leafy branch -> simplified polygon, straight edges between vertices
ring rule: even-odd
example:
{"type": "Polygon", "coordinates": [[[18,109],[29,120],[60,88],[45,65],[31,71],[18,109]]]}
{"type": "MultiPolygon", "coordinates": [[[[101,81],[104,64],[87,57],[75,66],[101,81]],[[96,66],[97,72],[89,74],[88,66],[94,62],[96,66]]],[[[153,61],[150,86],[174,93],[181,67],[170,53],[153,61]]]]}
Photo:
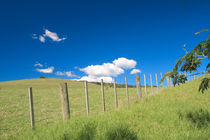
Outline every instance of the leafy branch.
{"type": "MultiPolygon", "coordinates": [[[[209,59],[210,57],[210,34],[207,39],[205,41],[201,41],[197,46],[195,46],[191,52],[188,52],[185,47],[187,46],[185,45],[183,46],[183,50],[184,49],[186,53],[183,57],[179,58],[174,66],[173,71],[165,74],[164,75],[160,82],[161,84],[163,81],[167,76],[173,79],[173,86],[178,85],[181,83],[185,83],[187,80],[187,78],[185,74],[181,74],[177,72],[182,72],[182,73],[186,72],[190,72],[197,71],[197,75],[199,73],[198,70],[198,69],[202,64],[203,60],[207,58],[209,59]]],[[[199,87],[199,91],[202,91],[202,93],[209,88],[209,84],[210,84],[209,80],[210,80],[209,78],[204,79],[206,80],[203,79],[199,87]]],[[[206,69],[207,73],[210,73],[210,63],[207,64],[206,69]]],[[[205,29],[206,30],[202,30],[199,32],[195,33],[196,36],[202,32],[210,32],[209,30],[205,29]]]]}

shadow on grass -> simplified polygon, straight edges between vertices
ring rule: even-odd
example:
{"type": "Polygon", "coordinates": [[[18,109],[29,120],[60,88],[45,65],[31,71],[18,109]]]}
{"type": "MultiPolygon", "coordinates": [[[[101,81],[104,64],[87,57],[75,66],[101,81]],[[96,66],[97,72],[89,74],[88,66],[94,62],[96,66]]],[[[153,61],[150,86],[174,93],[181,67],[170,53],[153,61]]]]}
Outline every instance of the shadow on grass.
{"type": "Polygon", "coordinates": [[[107,140],[136,140],[138,139],[136,133],[130,129],[126,126],[125,125],[121,125],[119,126],[110,128],[106,133],[106,136],[107,140]]]}
{"type": "Polygon", "coordinates": [[[200,109],[199,110],[187,111],[184,113],[179,112],[178,115],[179,113],[179,117],[180,119],[184,119],[184,118],[191,122],[198,128],[204,128],[208,127],[208,126],[210,123],[210,112],[209,114],[208,110],[200,109]]]}

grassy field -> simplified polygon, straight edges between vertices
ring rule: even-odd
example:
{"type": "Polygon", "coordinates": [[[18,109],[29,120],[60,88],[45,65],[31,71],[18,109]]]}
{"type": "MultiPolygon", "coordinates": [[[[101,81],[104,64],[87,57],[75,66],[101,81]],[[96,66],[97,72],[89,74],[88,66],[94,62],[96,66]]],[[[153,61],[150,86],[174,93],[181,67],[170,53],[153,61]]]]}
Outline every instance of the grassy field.
{"type": "MultiPolygon", "coordinates": [[[[58,79],[29,79],[31,80],[26,80],[6,82],[0,82],[0,139],[56,139],[116,139],[162,139],[209,139],[210,137],[210,94],[209,90],[202,94],[197,91],[200,79],[197,79],[175,88],[166,88],[154,96],[144,97],[142,101],[137,101],[136,88],[130,88],[129,90],[131,105],[126,104],[125,88],[118,88],[119,109],[115,109],[113,88],[109,87],[105,87],[106,112],[102,113],[100,86],[96,84],[90,83],[89,84],[90,116],[86,116],[85,106],[84,83],[80,82],[58,79]],[[62,121],[59,85],[60,82],[68,82],[71,113],[71,117],[70,121],[64,122],[62,121]],[[33,87],[35,112],[36,130],[31,132],[30,127],[28,97],[27,87],[33,87]]],[[[209,77],[210,75],[205,75],[209,77]]]]}

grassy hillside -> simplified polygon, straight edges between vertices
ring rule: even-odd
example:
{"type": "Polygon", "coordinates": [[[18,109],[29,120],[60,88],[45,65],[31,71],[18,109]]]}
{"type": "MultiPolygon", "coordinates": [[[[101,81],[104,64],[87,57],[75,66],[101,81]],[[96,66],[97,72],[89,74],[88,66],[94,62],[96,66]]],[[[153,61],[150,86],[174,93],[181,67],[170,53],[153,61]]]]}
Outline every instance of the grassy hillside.
{"type": "MultiPolygon", "coordinates": [[[[3,139],[3,137],[14,136],[18,133],[30,129],[29,105],[28,96],[28,88],[31,87],[33,88],[34,103],[36,128],[39,128],[45,126],[51,126],[63,121],[62,120],[61,107],[60,91],[59,84],[63,82],[67,82],[68,86],[70,102],[71,114],[71,118],[82,116],[86,116],[84,82],[80,82],[68,80],[60,79],[47,79],[32,79],[13,81],[4,82],[0,82],[0,135],[3,139]]],[[[100,85],[93,83],[89,83],[88,86],[89,90],[89,94],[90,114],[94,115],[102,113],[101,92],[100,85]]],[[[106,110],[110,111],[115,109],[114,98],[114,91],[110,84],[105,84],[104,91],[105,89],[105,94],[106,110]]],[[[118,93],[119,107],[127,104],[126,99],[125,88],[117,89],[118,93]]],[[[129,94],[131,102],[135,102],[137,99],[136,88],[129,88],[129,94]]]]}
{"type": "MultiPolygon", "coordinates": [[[[166,88],[158,94],[145,98],[139,102],[136,101],[136,89],[132,88],[129,91],[133,104],[127,105],[126,106],[125,89],[123,88],[118,89],[118,92],[121,109],[114,109],[114,100],[113,89],[109,87],[105,87],[105,93],[107,108],[107,113],[102,113],[100,86],[95,84],[89,84],[90,104],[90,116],[86,117],[85,107],[84,84],[83,82],[79,82],[56,79],[32,79],[30,80],[4,82],[0,83],[0,132],[1,138],[7,138],[10,136],[16,139],[120,139],[124,138],[131,139],[210,139],[210,94],[209,90],[202,94],[197,91],[200,79],[197,79],[175,88],[166,88]],[[64,81],[68,82],[70,99],[71,113],[71,120],[66,122],[62,122],[60,99],[58,83],[63,82],[64,81]],[[27,88],[31,86],[33,87],[34,95],[36,130],[31,132],[30,128],[29,113],[27,88]]],[[[209,77],[210,75],[205,75],[209,77]]]]}

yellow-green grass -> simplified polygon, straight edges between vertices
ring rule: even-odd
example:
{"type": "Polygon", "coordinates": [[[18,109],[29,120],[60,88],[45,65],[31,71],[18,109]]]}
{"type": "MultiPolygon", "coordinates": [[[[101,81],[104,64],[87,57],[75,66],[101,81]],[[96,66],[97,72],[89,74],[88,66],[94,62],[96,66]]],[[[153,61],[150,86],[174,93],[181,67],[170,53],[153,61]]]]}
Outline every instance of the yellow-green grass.
{"type": "MultiPolygon", "coordinates": [[[[1,139],[46,139],[46,140],[51,139],[55,140],[64,139],[98,139],[102,140],[117,139],[129,139],[162,140],[166,139],[181,140],[185,139],[204,140],[209,140],[210,136],[210,90],[206,90],[204,94],[198,92],[198,88],[201,78],[199,78],[177,87],[162,89],[159,93],[154,96],[145,97],[145,95],[141,101],[137,101],[136,88],[130,88],[129,91],[131,99],[131,104],[127,106],[126,101],[125,88],[118,88],[119,105],[119,109],[115,109],[114,100],[114,93],[113,88],[105,87],[105,94],[107,110],[104,114],[102,108],[100,86],[95,84],[89,83],[90,112],[90,116],[86,117],[85,105],[84,82],[80,82],[58,79],[35,79],[0,83],[0,104],[1,108],[0,113],[0,123],[1,139]],[[60,97],[59,86],[60,82],[67,82],[69,87],[69,93],[71,112],[71,117],[69,121],[64,122],[62,121],[60,97]],[[33,86],[35,112],[36,128],[33,132],[30,128],[28,97],[27,88],[33,86]]],[[[210,75],[205,75],[205,77],[210,77],[210,75]]]]}
{"type": "MultiPolygon", "coordinates": [[[[50,127],[57,124],[62,121],[61,104],[59,83],[67,82],[68,86],[70,105],[71,119],[83,116],[86,116],[85,92],[84,87],[84,82],[73,81],[69,80],[61,79],[47,79],[30,79],[4,82],[0,82],[0,138],[7,138],[11,136],[15,136],[19,133],[23,132],[26,130],[30,129],[30,124],[28,92],[28,88],[31,87],[33,88],[35,119],[35,128],[50,127]]],[[[92,83],[88,83],[90,112],[90,115],[94,116],[103,113],[102,106],[102,99],[100,85],[92,83]]],[[[105,85],[104,89],[105,93],[105,97],[106,111],[109,112],[115,109],[114,89],[111,87],[105,85]]],[[[123,106],[127,105],[126,91],[125,88],[118,88],[117,91],[118,96],[119,108],[123,106]]],[[[136,88],[129,88],[129,93],[130,103],[134,103],[138,100],[136,88]]],[[[150,93],[150,88],[147,88],[149,95],[150,93]]],[[[144,89],[142,89],[143,96],[144,98],[144,89]]],[[[155,93],[156,91],[155,87],[154,89],[155,93]]]]}

